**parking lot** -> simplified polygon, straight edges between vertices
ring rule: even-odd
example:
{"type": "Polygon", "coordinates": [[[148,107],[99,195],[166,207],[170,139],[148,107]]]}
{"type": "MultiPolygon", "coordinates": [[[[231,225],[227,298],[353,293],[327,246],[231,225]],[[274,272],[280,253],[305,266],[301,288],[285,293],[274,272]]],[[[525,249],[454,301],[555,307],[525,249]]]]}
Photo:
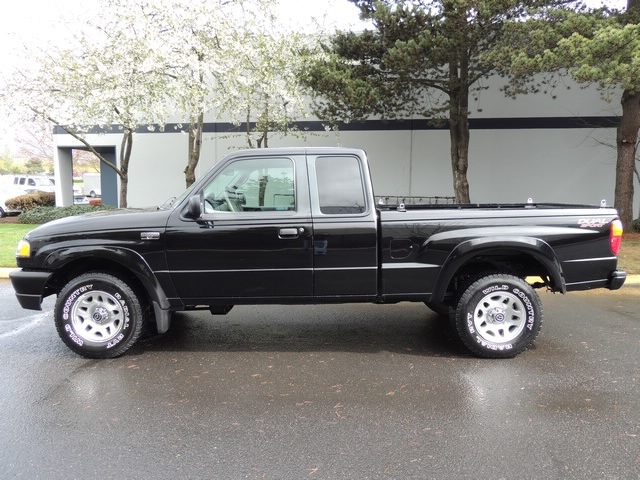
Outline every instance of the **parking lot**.
{"type": "Polygon", "coordinates": [[[535,348],[511,360],[484,360],[471,357],[454,341],[441,320],[420,304],[238,307],[222,318],[201,312],[177,315],[168,335],[147,337],[128,354],[115,360],[89,361],[72,354],[59,340],[51,319],[51,298],[42,313],[19,310],[8,281],[0,279],[0,352],[1,400],[0,463],[4,478],[356,478],[612,478],[640,477],[640,288],[626,287],[617,292],[574,293],[567,296],[544,294],[545,322],[535,348]]]}

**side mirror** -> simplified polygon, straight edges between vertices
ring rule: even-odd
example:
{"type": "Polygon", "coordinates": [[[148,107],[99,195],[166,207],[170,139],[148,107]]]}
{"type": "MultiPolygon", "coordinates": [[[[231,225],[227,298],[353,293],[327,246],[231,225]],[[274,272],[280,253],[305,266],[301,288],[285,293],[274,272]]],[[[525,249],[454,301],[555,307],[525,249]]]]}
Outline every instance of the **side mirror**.
{"type": "Polygon", "coordinates": [[[195,219],[200,218],[202,214],[201,198],[200,195],[194,195],[189,198],[188,207],[188,216],[195,219]]]}

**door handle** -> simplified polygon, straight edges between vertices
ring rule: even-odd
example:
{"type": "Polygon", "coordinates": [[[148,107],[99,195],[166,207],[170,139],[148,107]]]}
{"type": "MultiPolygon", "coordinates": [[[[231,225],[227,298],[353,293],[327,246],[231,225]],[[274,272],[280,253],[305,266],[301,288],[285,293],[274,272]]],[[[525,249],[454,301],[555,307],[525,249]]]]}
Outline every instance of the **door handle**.
{"type": "Polygon", "coordinates": [[[304,232],[304,228],[301,227],[300,229],[296,228],[281,228],[279,231],[279,238],[283,239],[284,238],[296,238],[300,235],[299,234],[304,232]]]}

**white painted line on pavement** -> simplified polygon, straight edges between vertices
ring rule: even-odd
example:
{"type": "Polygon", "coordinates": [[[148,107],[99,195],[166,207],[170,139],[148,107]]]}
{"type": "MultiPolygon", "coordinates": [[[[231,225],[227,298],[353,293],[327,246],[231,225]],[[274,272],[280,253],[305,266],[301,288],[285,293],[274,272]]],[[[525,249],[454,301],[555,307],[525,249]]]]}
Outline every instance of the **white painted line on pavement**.
{"type": "Polygon", "coordinates": [[[16,329],[0,334],[0,339],[17,336],[25,331],[30,329],[34,327],[38,324],[45,320],[50,314],[50,312],[44,312],[34,316],[32,320],[16,329]]]}

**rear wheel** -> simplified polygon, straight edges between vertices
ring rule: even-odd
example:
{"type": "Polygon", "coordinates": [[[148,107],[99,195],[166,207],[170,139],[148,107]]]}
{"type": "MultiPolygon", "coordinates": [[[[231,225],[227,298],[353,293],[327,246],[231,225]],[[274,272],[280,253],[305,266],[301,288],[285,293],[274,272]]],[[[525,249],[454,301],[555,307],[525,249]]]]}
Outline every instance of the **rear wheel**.
{"type": "Polygon", "coordinates": [[[126,352],[140,337],[144,323],[143,310],[140,299],[131,286],[123,280],[110,274],[100,273],[87,273],[69,282],[60,292],[55,308],[55,322],[58,333],[66,345],[75,352],[87,358],[114,358],[126,352]]]}
{"type": "Polygon", "coordinates": [[[532,287],[519,277],[503,274],[493,274],[479,278],[468,286],[461,295],[455,311],[454,319],[456,330],[460,339],[470,351],[479,356],[489,358],[506,358],[515,356],[531,346],[538,334],[542,324],[543,311],[540,298],[532,287]]]}

